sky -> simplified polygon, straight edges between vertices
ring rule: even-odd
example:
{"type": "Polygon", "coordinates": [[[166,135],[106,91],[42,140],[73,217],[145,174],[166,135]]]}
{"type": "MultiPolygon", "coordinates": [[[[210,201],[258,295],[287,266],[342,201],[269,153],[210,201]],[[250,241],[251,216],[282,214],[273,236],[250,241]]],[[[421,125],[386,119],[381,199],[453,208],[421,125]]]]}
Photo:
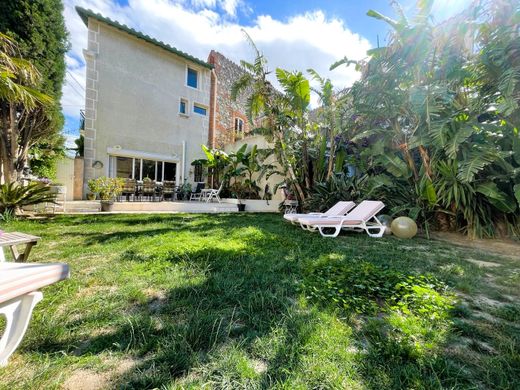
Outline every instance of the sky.
{"type": "MultiPolygon", "coordinates": [[[[253,61],[254,53],[245,38],[242,29],[250,35],[259,49],[267,57],[270,70],[274,70],[278,67],[291,71],[303,71],[313,67],[322,77],[330,78],[337,89],[341,89],[351,85],[359,76],[353,67],[342,67],[329,72],[330,65],[345,56],[354,60],[366,59],[366,52],[371,48],[386,44],[388,29],[386,23],[366,16],[368,10],[373,9],[387,16],[396,17],[388,0],[225,0],[64,0],[64,15],[70,38],[71,47],[66,56],[67,72],[63,89],[62,106],[66,118],[64,132],[69,143],[79,135],[79,110],[84,108],[85,66],[82,52],[87,43],[87,29],[75,11],[74,6],[87,8],[151,36],[206,61],[210,50],[215,49],[237,63],[243,60],[253,61]]],[[[461,11],[471,0],[436,0],[433,10],[434,22],[439,22],[461,11]]],[[[401,4],[407,15],[413,15],[416,0],[401,0],[401,4]]],[[[312,104],[317,105],[317,97],[312,97],[312,104]]]]}

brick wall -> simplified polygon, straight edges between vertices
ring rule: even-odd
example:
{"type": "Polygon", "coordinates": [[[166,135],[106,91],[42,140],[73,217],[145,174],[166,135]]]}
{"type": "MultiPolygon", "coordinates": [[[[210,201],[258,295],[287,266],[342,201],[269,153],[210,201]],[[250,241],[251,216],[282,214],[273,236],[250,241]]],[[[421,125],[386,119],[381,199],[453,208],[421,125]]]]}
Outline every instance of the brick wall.
{"type": "Polygon", "coordinates": [[[209,142],[210,146],[217,148],[222,148],[227,144],[232,143],[241,138],[251,130],[251,126],[246,115],[246,104],[248,93],[246,92],[240,95],[236,101],[231,100],[231,91],[233,83],[240,78],[245,71],[238,65],[233,62],[220,53],[212,50],[209,55],[208,62],[214,65],[211,96],[214,102],[213,118],[210,118],[210,138],[209,142]],[[235,132],[235,118],[240,118],[244,123],[242,135],[235,132]]]}

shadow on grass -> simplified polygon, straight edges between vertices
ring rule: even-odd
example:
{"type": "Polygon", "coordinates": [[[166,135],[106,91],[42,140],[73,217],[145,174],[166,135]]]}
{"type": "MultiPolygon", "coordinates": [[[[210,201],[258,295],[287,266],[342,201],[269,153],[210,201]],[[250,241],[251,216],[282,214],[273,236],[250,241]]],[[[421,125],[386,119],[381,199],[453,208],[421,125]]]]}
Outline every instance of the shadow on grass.
{"type": "MultiPolygon", "coordinates": [[[[327,267],[340,259],[352,263],[363,260],[378,266],[386,266],[408,274],[420,275],[439,265],[419,262],[417,251],[404,250],[404,244],[391,238],[373,240],[363,236],[350,235],[333,240],[327,240],[277,221],[272,216],[231,214],[215,216],[197,215],[163,215],[140,217],[137,224],[135,216],[96,216],[98,231],[85,233],[86,244],[108,244],[119,240],[130,244],[120,255],[125,270],[138,266],[179,278],[175,273],[185,271],[187,280],[182,286],[165,289],[150,284],[151,293],[143,292],[137,297],[124,296],[115,309],[111,307],[94,315],[86,313],[69,321],[64,327],[71,329],[99,322],[110,325],[82,339],[73,336],[60,344],[41,339],[31,345],[31,349],[52,352],[62,351],[77,356],[91,356],[109,352],[135,358],[135,366],[119,378],[114,388],[150,388],[166,386],[176,380],[186,381],[186,373],[194,382],[210,380],[213,387],[267,387],[286,384],[298,370],[303,370],[309,339],[316,333],[317,311],[303,309],[298,301],[302,294],[298,288],[306,267],[324,257],[330,259],[319,266],[327,267]],[[242,246],[219,246],[218,240],[202,248],[195,245],[183,252],[173,246],[157,254],[152,251],[144,253],[142,247],[130,243],[139,238],[163,236],[178,231],[189,231],[195,242],[207,234],[225,232],[242,246]],[[233,348],[249,357],[266,362],[265,368],[249,373],[237,363],[226,362],[228,355],[225,351],[233,348]],[[272,345],[260,348],[257,340],[278,340],[272,345]],[[117,231],[102,232],[105,223],[113,230],[116,225],[117,231]],[[155,263],[166,263],[169,267],[154,268],[155,263]],[[145,228],[133,231],[125,229],[134,226],[145,228]],[[190,279],[194,270],[198,277],[190,279]]],[[[481,360],[477,354],[471,368],[464,360],[465,349],[454,358],[452,339],[461,339],[462,329],[455,324],[466,314],[454,311],[449,313],[448,320],[453,323],[433,348],[423,348],[415,341],[425,329],[399,326],[389,316],[361,317],[359,323],[350,322],[349,315],[323,304],[317,310],[339,317],[343,324],[354,329],[354,340],[360,352],[354,354],[356,379],[367,388],[468,388],[483,383],[489,387],[508,388],[506,384],[516,376],[519,364],[514,355],[518,350],[518,338],[513,343],[507,359],[491,356],[490,360],[481,360]],[[491,369],[478,369],[483,361],[490,362],[491,369]]],[[[308,387],[326,387],[314,373],[297,373],[308,387]]],[[[456,274],[446,275],[452,285],[469,278],[456,274]]],[[[72,218],[69,222],[74,226],[79,220],[72,218]]],[[[337,349],[345,349],[348,345],[337,345],[337,349]]],[[[422,241],[417,241],[416,246],[427,245],[422,241]]]]}

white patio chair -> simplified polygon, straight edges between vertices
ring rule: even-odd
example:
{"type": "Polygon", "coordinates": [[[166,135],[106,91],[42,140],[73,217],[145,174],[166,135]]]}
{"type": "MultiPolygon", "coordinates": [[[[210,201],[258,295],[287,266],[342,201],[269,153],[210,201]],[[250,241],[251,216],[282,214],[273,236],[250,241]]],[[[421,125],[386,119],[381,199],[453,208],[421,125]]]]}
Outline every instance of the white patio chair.
{"type": "Polygon", "coordinates": [[[337,237],[342,229],[346,230],[365,231],[371,237],[382,237],[386,227],[376,217],[377,213],[382,210],[385,206],[383,202],[366,200],[361,203],[345,216],[332,216],[321,218],[313,218],[309,217],[300,219],[300,223],[319,229],[320,234],[324,237],[337,237]],[[334,232],[330,234],[323,231],[327,228],[333,228],[334,232]],[[374,234],[372,231],[376,231],[374,234]]]}
{"type": "Polygon", "coordinates": [[[201,201],[203,200],[204,191],[205,183],[203,182],[197,182],[195,190],[193,191],[192,192],[190,196],[190,201],[194,200],[201,201]]]}
{"type": "Polygon", "coordinates": [[[67,264],[57,263],[40,264],[34,263],[18,263],[2,262],[0,265],[0,315],[3,315],[6,319],[5,329],[0,340],[0,366],[7,366],[8,359],[16,349],[20,343],[27,329],[32,313],[34,307],[43,297],[42,293],[37,290],[60,281],[69,278],[69,268],[67,264]]]}
{"type": "Polygon", "coordinates": [[[215,199],[220,203],[221,203],[221,199],[220,199],[219,195],[222,190],[224,183],[224,181],[222,181],[219,188],[217,189],[210,189],[204,190],[204,194],[205,200],[208,203],[215,199]]]}

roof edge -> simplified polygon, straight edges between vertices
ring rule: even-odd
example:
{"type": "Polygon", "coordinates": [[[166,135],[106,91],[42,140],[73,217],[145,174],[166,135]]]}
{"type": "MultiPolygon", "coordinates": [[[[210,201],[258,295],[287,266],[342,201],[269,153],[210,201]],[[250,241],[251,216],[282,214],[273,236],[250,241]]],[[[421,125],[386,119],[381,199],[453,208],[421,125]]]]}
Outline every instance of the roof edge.
{"type": "Polygon", "coordinates": [[[90,9],[86,9],[76,5],[75,9],[78,14],[86,26],[88,27],[88,19],[91,18],[127,33],[137,38],[145,41],[196,64],[200,65],[210,70],[214,68],[213,65],[206,62],[180,50],[170,45],[151,37],[128,26],[120,23],[95,12],[90,9]]]}

